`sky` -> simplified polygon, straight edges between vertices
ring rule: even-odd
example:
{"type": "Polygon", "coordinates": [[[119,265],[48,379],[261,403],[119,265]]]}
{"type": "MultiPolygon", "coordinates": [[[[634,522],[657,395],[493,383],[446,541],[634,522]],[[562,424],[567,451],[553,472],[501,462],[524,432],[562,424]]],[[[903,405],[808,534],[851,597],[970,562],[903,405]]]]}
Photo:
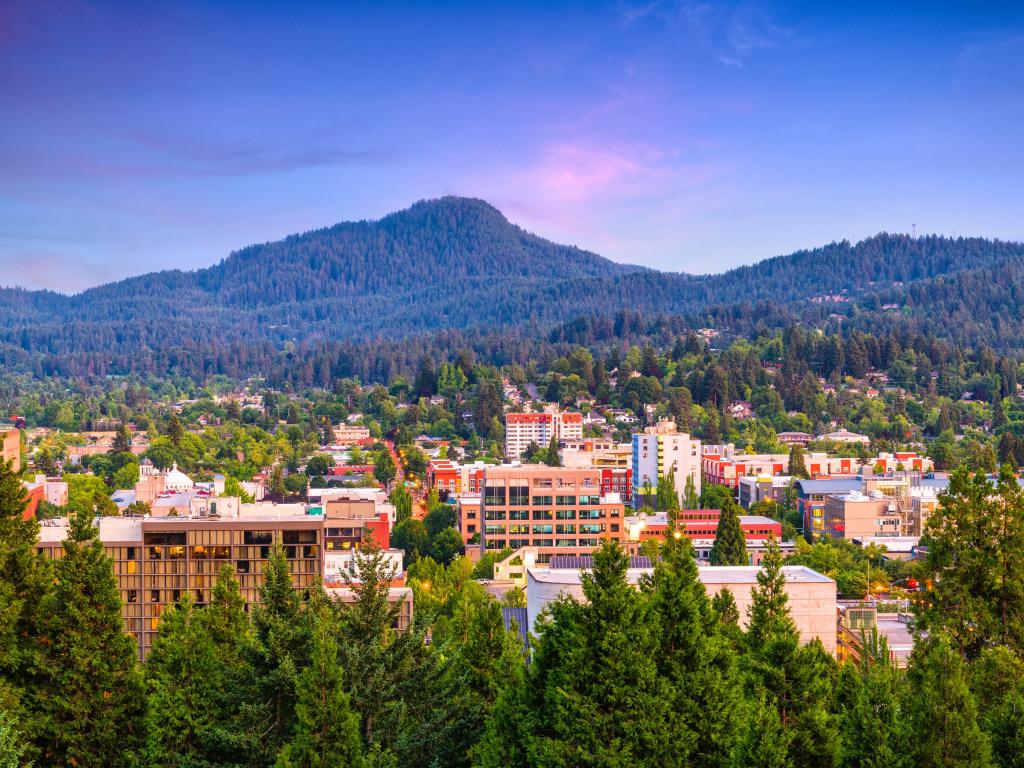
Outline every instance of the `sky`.
{"type": "Polygon", "coordinates": [[[676,271],[709,273],[845,238],[855,241],[881,231],[1024,239],[1024,3],[857,3],[649,0],[612,2],[318,3],[217,2],[103,3],[86,0],[0,0],[0,284],[69,292],[160,268],[195,269],[215,263],[237,248],[348,220],[378,218],[422,199],[452,194],[484,198],[529,231],[621,261],[676,271]]]}

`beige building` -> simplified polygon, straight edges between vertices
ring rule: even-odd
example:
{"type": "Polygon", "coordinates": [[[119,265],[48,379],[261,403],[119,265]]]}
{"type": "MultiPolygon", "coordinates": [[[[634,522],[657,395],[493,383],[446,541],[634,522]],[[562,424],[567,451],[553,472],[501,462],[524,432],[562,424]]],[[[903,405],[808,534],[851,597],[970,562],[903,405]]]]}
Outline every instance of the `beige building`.
{"type": "Polygon", "coordinates": [[[21,453],[20,430],[16,429],[9,429],[0,433],[0,438],[2,438],[2,453],[0,457],[3,461],[11,463],[14,472],[21,472],[21,453]]]}
{"type": "Polygon", "coordinates": [[[620,539],[623,535],[624,504],[618,494],[602,495],[602,470],[593,468],[562,468],[543,465],[503,465],[483,468],[480,493],[457,497],[458,526],[465,542],[476,539],[488,550],[500,550],[505,548],[538,547],[546,554],[570,554],[590,551],[606,539],[620,539]]]}
{"type": "Polygon", "coordinates": [[[862,489],[827,496],[824,507],[824,527],[826,535],[860,541],[875,538],[921,537],[928,518],[938,505],[938,490],[931,486],[913,486],[907,477],[887,478],[870,476],[864,480],[862,489]]]}
{"type": "MultiPolygon", "coordinates": [[[[837,624],[836,582],[804,566],[783,566],[789,610],[804,643],[818,639],[830,653],[836,653],[837,624]]],[[[583,601],[584,597],[581,578],[583,571],[576,568],[528,568],[526,574],[527,610],[528,622],[532,630],[538,616],[545,606],[559,597],[564,596],[583,601]]],[[[742,626],[746,624],[759,569],[755,566],[703,566],[698,569],[699,577],[710,596],[725,588],[732,594],[739,610],[742,626]]],[[[631,568],[626,572],[629,583],[636,585],[644,575],[652,573],[652,568],[631,568]]]]}
{"type": "Polygon", "coordinates": [[[342,446],[351,446],[356,445],[365,440],[369,440],[371,436],[369,428],[364,426],[344,424],[333,428],[333,440],[335,445],[342,446]]]}

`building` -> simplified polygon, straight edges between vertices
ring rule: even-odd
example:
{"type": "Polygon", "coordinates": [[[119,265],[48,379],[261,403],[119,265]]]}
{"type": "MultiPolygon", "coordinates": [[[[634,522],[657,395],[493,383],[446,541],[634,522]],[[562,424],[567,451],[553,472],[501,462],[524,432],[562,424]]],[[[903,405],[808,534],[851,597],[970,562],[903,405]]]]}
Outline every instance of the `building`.
{"type": "Polygon", "coordinates": [[[356,549],[365,544],[371,542],[378,548],[386,550],[390,548],[390,532],[395,512],[393,505],[378,503],[374,498],[362,498],[357,495],[327,496],[322,502],[325,529],[324,542],[325,550],[329,552],[356,549]]]}
{"type": "MultiPolygon", "coordinates": [[[[112,557],[114,572],[122,598],[125,629],[138,640],[140,655],[144,657],[151,645],[164,610],[189,593],[198,605],[208,604],[220,567],[230,563],[235,569],[243,597],[249,606],[258,601],[266,563],[274,546],[281,545],[288,562],[293,585],[297,591],[305,590],[323,576],[323,517],[300,514],[243,514],[233,518],[187,517],[139,518],[105,517],[98,519],[99,535],[108,556],[112,557]]],[[[68,533],[68,520],[44,521],[40,531],[38,550],[53,559],[63,556],[63,543],[68,533]]]]}
{"type": "Polygon", "coordinates": [[[797,505],[806,530],[815,538],[826,535],[853,540],[879,536],[890,537],[920,536],[929,515],[938,506],[938,494],[948,486],[948,480],[941,478],[923,478],[915,474],[873,475],[868,468],[866,473],[855,477],[796,481],[797,505]]]}
{"type": "Polygon", "coordinates": [[[828,496],[825,501],[824,514],[824,533],[829,536],[859,541],[910,538],[920,538],[928,518],[938,505],[939,485],[912,485],[907,478],[865,478],[860,489],[828,496]]]}
{"type": "Polygon", "coordinates": [[[762,501],[768,501],[778,503],[783,503],[787,492],[794,479],[788,475],[767,477],[741,477],[738,481],[738,501],[741,506],[748,509],[755,504],[762,501]]]}
{"type": "Polygon", "coordinates": [[[786,475],[789,470],[789,454],[736,454],[734,446],[730,444],[715,450],[705,449],[701,459],[702,479],[705,483],[724,486],[734,489],[738,488],[740,479],[744,477],[769,477],[786,475]]]}
{"type": "Polygon", "coordinates": [[[559,468],[542,465],[504,465],[483,468],[479,493],[459,495],[456,499],[459,529],[465,542],[479,540],[483,550],[500,550],[505,548],[538,547],[544,555],[558,553],[571,554],[591,551],[606,539],[620,539],[623,534],[624,505],[621,497],[613,493],[602,496],[603,470],[591,468],[559,468]]]}
{"type": "MultiPolygon", "coordinates": [[[[195,488],[195,483],[184,473],[179,471],[175,462],[170,470],[158,470],[148,458],[144,458],[139,464],[139,479],[134,488],[136,501],[153,505],[160,496],[170,493],[183,493],[191,491],[195,488]]],[[[177,500],[187,506],[189,500],[183,499],[177,500]]]]}
{"type": "Polygon", "coordinates": [[[682,500],[687,478],[692,480],[695,491],[699,494],[701,487],[701,444],[699,440],[677,430],[675,422],[665,419],[652,426],[646,427],[642,433],[635,433],[632,437],[632,454],[633,484],[632,503],[635,508],[650,500],[644,498],[644,489],[649,487],[652,495],[656,492],[659,480],[667,473],[673,473],[677,493],[682,500]]]}
{"type": "Polygon", "coordinates": [[[844,428],[839,430],[821,435],[817,438],[818,440],[852,444],[867,444],[871,442],[868,436],[855,433],[844,428]]]}
{"type": "Polygon", "coordinates": [[[338,446],[349,447],[361,444],[371,439],[370,429],[367,426],[343,424],[332,428],[333,443],[338,446]]]}
{"type": "Polygon", "coordinates": [[[562,465],[568,467],[593,467],[630,468],[632,456],[632,446],[628,443],[619,443],[613,440],[605,438],[589,438],[581,440],[563,441],[558,452],[562,465]]]}
{"type": "MultiPolygon", "coordinates": [[[[796,550],[793,542],[782,541],[782,527],[780,523],[767,517],[746,515],[740,517],[740,525],[745,538],[750,565],[759,565],[766,551],[768,540],[774,539],[785,556],[796,550]]],[[[720,510],[681,511],[677,526],[679,533],[690,540],[699,561],[707,562],[716,539],[720,510]]],[[[625,536],[623,543],[629,551],[639,552],[641,543],[651,540],[663,542],[668,532],[669,521],[666,513],[660,512],[654,515],[629,516],[625,520],[625,536]]]]}
{"type": "MultiPolygon", "coordinates": [[[[836,653],[837,624],[836,582],[804,566],[784,566],[785,586],[789,610],[803,643],[819,640],[830,653],[836,653]]],[[[584,601],[581,568],[549,568],[531,567],[526,569],[527,616],[531,631],[535,631],[537,617],[548,604],[562,596],[584,601]]],[[[710,596],[725,588],[732,594],[739,610],[741,626],[746,624],[760,567],[753,566],[705,566],[698,569],[698,576],[710,596]]],[[[650,575],[654,569],[647,567],[630,567],[627,572],[627,580],[636,586],[645,575],[650,575]]]]}
{"type": "Polygon", "coordinates": [[[796,431],[782,432],[777,434],[777,441],[785,445],[790,445],[799,444],[805,446],[813,440],[814,436],[808,433],[796,431]]]}
{"type": "Polygon", "coordinates": [[[11,463],[13,471],[17,473],[21,471],[21,445],[20,430],[16,429],[5,429],[0,435],[0,451],[0,460],[11,463]]]}
{"type": "Polygon", "coordinates": [[[508,413],[506,417],[506,457],[511,460],[520,458],[530,444],[534,443],[541,447],[546,447],[554,437],[555,441],[582,440],[583,416],[579,413],[508,413]]]}

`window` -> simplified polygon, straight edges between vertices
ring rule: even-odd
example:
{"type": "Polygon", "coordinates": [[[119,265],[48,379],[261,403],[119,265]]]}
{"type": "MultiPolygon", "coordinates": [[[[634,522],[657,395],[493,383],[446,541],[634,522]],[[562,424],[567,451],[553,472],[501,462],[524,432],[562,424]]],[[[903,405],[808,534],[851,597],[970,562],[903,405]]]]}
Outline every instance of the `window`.
{"type": "Polygon", "coordinates": [[[551,534],[553,531],[553,526],[550,524],[534,524],[532,528],[533,534],[551,534]]]}
{"type": "Polygon", "coordinates": [[[138,600],[138,594],[137,590],[132,589],[127,591],[126,602],[131,603],[136,603],[138,600]]]}
{"type": "Polygon", "coordinates": [[[604,523],[586,523],[579,525],[579,532],[582,534],[602,533],[605,529],[604,523]]]}
{"type": "Polygon", "coordinates": [[[299,531],[283,531],[283,544],[315,544],[317,541],[317,532],[314,530],[303,530],[299,531]]]}
{"type": "Polygon", "coordinates": [[[508,527],[508,531],[510,535],[525,535],[529,534],[530,526],[525,524],[513,524],[508,527]]]}
{"type": "Polygon", "coordinates": [[[495,486],[487,485],[485,488],[484,501],[485,505],[504,506],[506,497],[506,489],[502,486],[495,486]]]}
{"type": "Polygon", "coordinates": [[[553,514],[551,510],[534,510],[532,514],[534,520],[549,520],[553,519],[553,514]]]}
{"type": "Polygon", "coordinates": [[[532,496],[532,504],[535,506],[552,506],[552,496],[532,496]]]}
{"type": "Polygon", "coordinates": [[[577,497],[573,496],[560,496],[562,495],[556,497],[556,505],[561,506],[575,506],[577,503],[577,497]]]}
{"type": "Polygon", "coordinates": [[[561,547],[576,547],[576,539],[556,539],[556,546],[561,547]]]}
{"type": "Polygon", "coordinates": [[[237,573],[242,574],[248,574],[250,571],[250,561],[246,560],[240,560],[236,562],[236,569],[237,573]]]}
{"type": "Polygon", "coordinates": [[[131,560],[138,560],[138,547],[128,547],[126,550],[126,559],[131,560]]]}
{"type": "Polygon", "coordinates": [[[146,533],[144,543],[148,545],[184,545],[186,542],[186,534],[183,530],[176,532],[154,532],[146,533]]]}
{"type": "Polygon", "coordinates": [[[156,603],[160,602],[160,590],[150,590],[150,603],[156,603]]]}
{"type": "Polygon", "coordinates": [[[485,519],[490,520],[506,520],[506,512],[503,510],[493,510],[495,511],[488,510],[485,515],[485,519]]]}
{"type": "Polygon", "coordinates": [[[509,515],[509,520],[529,520],[530,516],[529,510],[523,509],[521,510],[510,510],[509,515]]]}
{"type": "Polygon", "coordinates": [[[510,487],[508,490],[508,506],[525,506],[529,504],[529,489],[526,485],[518,487],[510,487]]]}
{"type": "Polygon", "coordinates": [[[576,526],[573,524],[560,524],[556,526],[556,534],[576,534],[576,526]]]}
{"type": "Polygon", "coordinates": [[[588,510],[580,510],[578,514],[579,519],[583,520],[585,519],[589,519],[593,520],[600,519],[601,515],[600,510],[594,509],[588,510]]]}
{"type": "Polygon", "coordinates": [[[243,537],[243,543],[246,545],[269,545],[273,543],[273,531],[257,531],[245,531],[243,537]]]}
{"type": "Polygon", "coordinates": [[[557,519],[562,520],[576,520],[576,511],[571,509],[559,509],[556,513],[557,519]]]}
{"type": "Polygon", "coordinates": [[[505,535],[505,525],[485,525],[485,535],[505,535]]]}
{"type": "Polygon", "coordinates": [[[318,547],[315,545],[306,545],[302,547],[302,557],[305,559],[313,559],[318,557],[318,547]]]}

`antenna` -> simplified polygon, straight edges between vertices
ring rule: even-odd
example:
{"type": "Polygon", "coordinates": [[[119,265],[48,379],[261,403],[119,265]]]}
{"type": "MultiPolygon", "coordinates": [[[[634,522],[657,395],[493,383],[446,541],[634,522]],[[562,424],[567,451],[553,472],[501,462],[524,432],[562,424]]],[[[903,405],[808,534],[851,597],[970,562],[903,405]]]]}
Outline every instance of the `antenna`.
{"type": "Polygon", "coordinates": [[[913,223],[912,226],[912,235],[915,239],[916,237],[916,223],[913,223]]]}

